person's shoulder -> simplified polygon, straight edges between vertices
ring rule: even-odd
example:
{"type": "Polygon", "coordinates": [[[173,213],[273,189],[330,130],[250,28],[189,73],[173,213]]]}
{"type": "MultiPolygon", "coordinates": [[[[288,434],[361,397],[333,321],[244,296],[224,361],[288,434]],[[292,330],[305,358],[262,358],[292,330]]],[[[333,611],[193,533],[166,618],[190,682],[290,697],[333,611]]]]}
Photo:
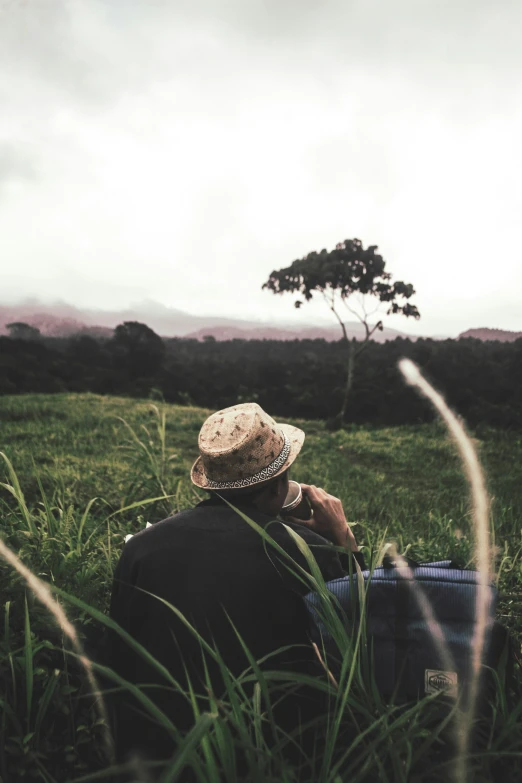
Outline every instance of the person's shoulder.
{"type": "Polygon", "coordinates": [[[181,529],[184,525],[189,524],[194,515],[195,509],[189,509],[176,513],[164,519],[154,523],[134,534],[125,545],[123,552],[128,556],[132,556],[139,552],[144,552],[151,546],[157,547],[164,540],[168,539],[174,534],[176,530],[181,529]]]}

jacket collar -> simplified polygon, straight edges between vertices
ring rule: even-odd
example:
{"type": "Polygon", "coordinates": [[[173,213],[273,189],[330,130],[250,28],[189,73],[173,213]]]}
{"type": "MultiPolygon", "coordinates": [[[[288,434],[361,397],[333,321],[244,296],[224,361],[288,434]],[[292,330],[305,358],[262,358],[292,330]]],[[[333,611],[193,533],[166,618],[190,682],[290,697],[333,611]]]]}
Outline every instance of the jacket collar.
{"type": "MultiPolygon", "coordinates": [[[[263,526],[269,522],[279,518],[278,517],[267,513],[259,509],[253,502],[251,498],[238,498],[234,499],[233,504],[231,500],[230,502],[233,506],[254,520],[259,524],[263,526]]],[[[211,493],[209,498],[197,504],[195,508],[226,508],[233,511],[225,500],[220,497],[215,493],[211,493]]]]}
{"type": "MultiPolygon", "coordinates": [[[[202,501],[196,505],[196,508],[203,508],[215,506],[228,507],[228,503],[221,497],[212,491],[208,498],[202,501]]],[[[236,507],[254,509],[259,511],[251,498],[242,498],[238,497],[229,502],[236,507]]]]}

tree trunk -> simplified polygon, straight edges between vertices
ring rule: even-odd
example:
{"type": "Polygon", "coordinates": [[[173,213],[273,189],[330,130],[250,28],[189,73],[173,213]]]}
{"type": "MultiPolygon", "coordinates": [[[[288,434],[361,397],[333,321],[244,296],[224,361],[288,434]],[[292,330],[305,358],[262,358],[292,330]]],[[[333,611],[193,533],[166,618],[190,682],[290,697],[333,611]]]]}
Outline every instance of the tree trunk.
{"type": "Polygon", "coordinates": [[[349,350],[347,370],[347,376],[343,401],[339,417],[341,423],[344,422],[350,396],[353,384],[355,361],[355,340],[352,339],[349,350]]]}

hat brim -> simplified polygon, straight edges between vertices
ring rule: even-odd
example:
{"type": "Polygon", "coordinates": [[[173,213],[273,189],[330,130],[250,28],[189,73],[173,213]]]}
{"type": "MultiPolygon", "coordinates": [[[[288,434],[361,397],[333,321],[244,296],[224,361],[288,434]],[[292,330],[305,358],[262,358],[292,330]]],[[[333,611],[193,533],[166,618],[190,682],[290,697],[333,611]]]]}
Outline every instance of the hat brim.
{"type": "MultiPolygon", "coordinates": [[[[305,439],[305,432],[291,425],[276,423],[280,430],[285,433],[288,438],[290,445],[290,453],[285,463],[270,478],[248,485],[252,487],[267,483],[288,470],[295,460],[300,452],[305,439]]],[[[195,486],[204,489],[210,490],[209,480],[205,473],[204,466],[201,457],[198,457],[191,469],[191,480],[195,486]]]]}

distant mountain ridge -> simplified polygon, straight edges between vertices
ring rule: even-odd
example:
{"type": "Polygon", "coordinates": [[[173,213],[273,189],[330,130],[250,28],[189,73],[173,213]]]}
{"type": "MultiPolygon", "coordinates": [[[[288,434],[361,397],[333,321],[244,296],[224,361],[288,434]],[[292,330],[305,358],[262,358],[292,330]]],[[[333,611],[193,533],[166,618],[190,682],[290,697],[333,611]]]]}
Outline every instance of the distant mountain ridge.
{"type": "Polygon", "coordinates": [[[522,337],[522,332],[518,332],[492,328],[483,327],[479,328],[472,328],[460,334],[457,339],[470,338],[476,338],[484,341],[493,340],[504,342],[512,342],[522,337]]]}
{"type": "Polygon", "coordinates": [[[201,327],[228,324],[251,326],[251,322],[209,316],[209,317],[196,316],[152,302],[148,302],[120,311],[109,311],[79,308],[62,302],[50,305],[34,300],[28,300],[19,304],[13,305],[0,304],[0,333],[7,333],[6,325],[11,322],[20,321],[39,328],[43,335],[67,337],[73,334],[97,332],[102,335],[109,336],[117,325],[126,321],[139,321],[145,323],[161,336],[182,336],[201,327]]]}
{"type": "MultiPolygon", "coordinates": [[[[201,340],[208,335],[218,340],[243,339],[267,339],[282,340],[305,339],[322,339],[333,341],[340,339],[341,333],[338,325],[326,326],[316,326],[308,324],[297,326],[274,322],[267,323],[214,316],[198,316],[151,302],[120,311],[109,311],[82,309],[64,303],[45,305],[33,299],[16,305],[0,305],[0,334],[8,334],[7,323],[24,322],[39,329],[43,336],[62,337],[83,334],[99,337],[110,337],[115,327],[125,321],[139,321],[146,324],[162,337],[183,337],[201,340]]],[[[385,327],[383,331],[374,333],[374,339],[379,343],[401,336],[415,341],[416,337],[385,327]]],[[[346,323],[348,336],[360,339],[364,336],[364,329],[361,323],[346,323]]]]}

